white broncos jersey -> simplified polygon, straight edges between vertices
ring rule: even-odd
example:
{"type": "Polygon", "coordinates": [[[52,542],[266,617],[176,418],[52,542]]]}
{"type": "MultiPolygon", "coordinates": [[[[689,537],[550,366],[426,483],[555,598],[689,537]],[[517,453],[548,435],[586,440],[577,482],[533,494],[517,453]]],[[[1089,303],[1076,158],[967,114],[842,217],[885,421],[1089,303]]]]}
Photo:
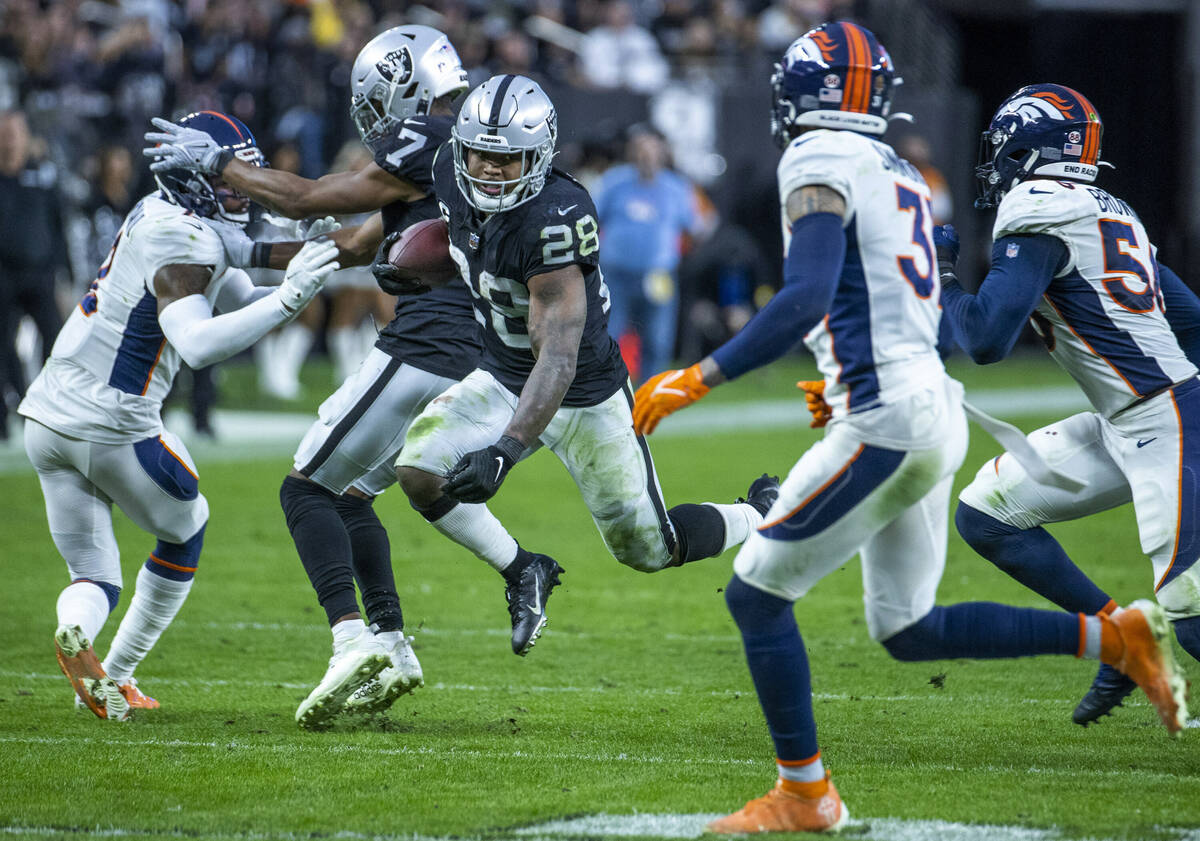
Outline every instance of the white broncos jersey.
{"type": "Polygon", "coordinates": [[[91,288],[74,309],[55,342],[49,360],[30,386],[18,412],[64,434],[99,443],[120,443],[140,440],[162,432],[161,407],[180,364],[179,354],[164,337],[158,321],[158,304],[153,287],[156,272],[167,265],[186,264],[213,266],[213,278],[204,294],[213,304],[226,278],[227,265],[223,245],[215,232],[192,213],[153,194],[143,198],[127,216],[91,288]]]}
{"type": "Polygon", "coordinates": [[[825,398],[837,416],[882,406],[946,376],[936,349],[940,310],[940,287],[936,273],[929,188],[917,170],[884,143],[850,131],[818,130],[802,134],[787,147],[777,169],[782,206],[785,255],[790,245],[791,234],[786,211],[787,196],[806,185],[825,185],[839,192],[847,201],[844,222],[847,247],[843,268],[829,313],[804,339],[826,381],[825,398]]]}
{"type": "Polygon", "coordinates": [[[1136,214],[1126,203],[1089,184],[1034,179],[1021,184],[1005,195],[999,206],[993,234],[994,239],[1013,234],[1043,234],[1057,237],[1068,247],[1069,261],[1055,276],[1031,318],[1053,356],[1078,383],[1096,410],[1107,418],[1136,400],[1194,376],[1198,371],[1182,352],[1165,317],[1154,247],[1136,214]]]}

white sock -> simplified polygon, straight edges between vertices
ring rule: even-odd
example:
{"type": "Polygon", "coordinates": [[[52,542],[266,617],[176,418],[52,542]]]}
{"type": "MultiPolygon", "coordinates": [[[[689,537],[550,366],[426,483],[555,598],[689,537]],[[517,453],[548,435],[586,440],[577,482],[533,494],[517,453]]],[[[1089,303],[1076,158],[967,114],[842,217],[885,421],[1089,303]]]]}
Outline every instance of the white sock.
{"type": "Polygon", "coordinates": [[[803,765],[787,765],[777,762],[779,777],[786,780],[805,783],[823,780],[825,776],[825,771],[822,760],[819,756],[813,761],[803,765]]]}
{"type": "Polygon", "coordinates": [[[103,664],[107,674],[119,683],[127,682],[135,670],[179,611],[191,588],[193,580],[179,581],[164,578],[143,566],[139,572],[130,606],[122,620],[103,664]]]}
{"type": "Polygon", "coordinates": [[[474,504],[460,503],[433,524],[443,535],[471,551],[498,571],[504,571],[516,557],[518,544],[499,521],[484,504],[474,504]]]}
{"type": "Polygon", "coordinates": [[[361,333],[356,325],[329,329],[326,337],[334,370],[334,374],[336,381],[339,385],[357,370],[363,359],[361,333]]]}
{"type": "Polygon", "coordinates": [[[375,634],[375,639],[382,644],[391,652],[398,646],[404,642],[405,636],[403,630],[397,630],[393,631],[382,631],[375,634]]]}
{"type": "Polygon", "coordinates": [[[1084,621],[1085,627],[1085,637],[1082,657],[1085,659],[1098,660],[1101,652],[1101,619],[1097,616],[1087,616],[1084,621]]]}
{"type": "Polygon", "coordinates": [[[273,358],[267,362],[270,367],[269,379],[280,396],[297,396],[300,389],[299,374],[315,339],[313,331],[305,325],[298,323],[293,323],[284,327],[279,333],[275,342],[273,358]]]}
{"type": "Polygon", "coordinates": [[[334,652],[341,650],[358,639],[367,632],[367,627],[361,619],[347,619],[338,622],[331,626],[331,630],[333,637],[334,652]]]}
{"type": "Polygon", "coordinates": [[[107,595],[99,586],[89,581],[79,581],[72,583],[61,592],[56,604],[57,621],[59,625],[78,625],[88,641],[93,644],[105,623],[110,611],[107,595]]]}
{"type": "Polygon", "coordinates": [[[744,503],[722,504],[708,502],[704,504],[714,508],[721,516],[725,524],[725,541],[721,551],[722,553],[732,547],[742,543],[763,523],[763,516],[752,506],[744,503]]]}

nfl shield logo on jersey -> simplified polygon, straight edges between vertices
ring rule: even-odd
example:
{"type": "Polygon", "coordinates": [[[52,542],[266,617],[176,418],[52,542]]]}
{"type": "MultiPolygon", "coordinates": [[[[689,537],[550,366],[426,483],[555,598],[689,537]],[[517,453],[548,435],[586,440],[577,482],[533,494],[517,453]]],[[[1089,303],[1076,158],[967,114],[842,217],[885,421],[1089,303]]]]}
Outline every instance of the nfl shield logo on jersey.
{"type": "Polygon", "coordinates": [[[1016,243],[1009,243],[1006,248],[1005,256],[1010,259],[1015,258],[1018,254],[1020,249],[1020,245],[1016,243]]]}

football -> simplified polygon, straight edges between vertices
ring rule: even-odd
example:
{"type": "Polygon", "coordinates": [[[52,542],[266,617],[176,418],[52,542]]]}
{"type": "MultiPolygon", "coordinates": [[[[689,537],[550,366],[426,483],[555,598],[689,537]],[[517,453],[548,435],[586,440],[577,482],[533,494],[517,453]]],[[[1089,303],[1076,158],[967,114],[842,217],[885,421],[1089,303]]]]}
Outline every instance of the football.
{"type": "Polygon", "coordinates": [[[447,225],[440,217],[415,223],[406,229],[390,248],[387,260],[407,278],[420,281],[430,287],[444,286],[457,275],[457,267],[450,255],[447,225]]]}

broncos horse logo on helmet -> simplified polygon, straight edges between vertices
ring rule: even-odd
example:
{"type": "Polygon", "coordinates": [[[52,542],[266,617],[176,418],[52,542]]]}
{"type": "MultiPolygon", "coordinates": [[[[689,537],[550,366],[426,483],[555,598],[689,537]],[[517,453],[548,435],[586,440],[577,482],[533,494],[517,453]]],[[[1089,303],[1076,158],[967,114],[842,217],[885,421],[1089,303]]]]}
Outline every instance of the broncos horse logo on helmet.
{"type": "MultiPolygon", "coordinates": [[[[187,169],[177,168],[156,172],[155,180],[167,200],[202,216],[221,219],[243,225],[249,223],[249,199],[223,186],[215,187],[210,177],[187,169]],[[235,210],[226,206],[225,200],[234,199],[245,205],[243,209],[235,210]]],[[[215,111],[200,111],[189,114],[179,121],[177,125],[205,132],[221,147],[230,151],[238,158],[255,166],[267,166],[266,162],[250,129],[238,118],[215,111]]]]}
{"type": "Polygon", "coordinates": [[[1081,94],[1070,88],[1055,84],[1036,84],[1023,87],[1004,101],[981,136],[979,162],[976,171],[980,192],[975,207],[983,208],[995,206],[1005,194],[1023,180],[1035,176],[1047,176],[1081,181],[1087,183],[1094,181],[1098,173],[1102,128],[1100,117],[1090,102],[1081,94]]]}
{"type": "Polygon", "coordinates": [[[852,22],[826,23],[810,31],[791,44],[772,76],[772,132],[779,146],[785,147],[800,129],[809,127],[848,130],[878,135],[887,129],[893,88],[902,82],[887,52],[871,32],[852,22]]]}

